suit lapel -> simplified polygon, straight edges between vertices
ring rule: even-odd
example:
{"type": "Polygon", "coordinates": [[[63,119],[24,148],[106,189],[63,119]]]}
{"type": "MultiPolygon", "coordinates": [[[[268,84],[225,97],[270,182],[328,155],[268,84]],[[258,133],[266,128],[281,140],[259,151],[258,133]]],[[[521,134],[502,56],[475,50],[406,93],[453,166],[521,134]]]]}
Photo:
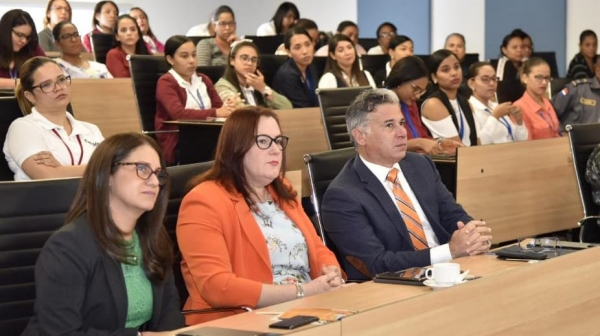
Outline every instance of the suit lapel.
{"type": "Polygon", "coordinates": [[[270,259],[265,241],[265,238],[256,221],[250,209],[244,199],[239,195],[234,198],[234,207],[239,220],[236,224],[240,226],[250,244],[256,251],[269,270],[271,268],[271,264],[270,259]]]}
{"type": "Polygon", "coordinates": [[[362,182],[366,184],[367,189],[378,201],[390,220],[393,227],[408,243],[412,245],[412,242],[405,224],[396,206],[381,183],[362,161],[362,159],[357,155],[354,160],[354,168],[357,172],[362,182]]]}
{"type": "Polygon", "coordinates": [[[104,262],[103,262],[112,296],[115,304],[115,310],[117,314],[118,322],[118,326],[124,327],[127,317],[128,303],[126,286],[121,266],[118,262],[114,260],[107,254],[103,253],[104,262]]]}

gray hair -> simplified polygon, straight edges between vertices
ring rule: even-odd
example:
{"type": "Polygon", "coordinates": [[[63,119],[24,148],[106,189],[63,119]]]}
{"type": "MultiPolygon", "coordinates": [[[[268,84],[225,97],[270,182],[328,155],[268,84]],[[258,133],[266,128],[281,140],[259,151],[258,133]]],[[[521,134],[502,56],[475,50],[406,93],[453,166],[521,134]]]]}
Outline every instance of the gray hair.
{"type": "Polygon", "coordinates": [[[376,89],[371,89],[365,90],[358,94],[356,98],[351,103],[346,112],[346,123],[351,143],[356,147],[356,143],[351,131],[358,128],[365,128],[367,120],[368,113],[372,112],[379,106],[385,104],[399,104],[399,100],[396,94],[392,91],[387,89],[378,88],[376,89]]]}

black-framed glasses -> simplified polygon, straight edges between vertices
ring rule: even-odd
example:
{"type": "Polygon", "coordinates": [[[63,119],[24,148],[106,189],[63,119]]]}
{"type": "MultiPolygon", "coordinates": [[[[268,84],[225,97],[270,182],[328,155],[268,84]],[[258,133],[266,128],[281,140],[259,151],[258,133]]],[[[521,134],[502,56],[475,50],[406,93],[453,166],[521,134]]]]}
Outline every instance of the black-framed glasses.
{"type": "Polygon", "coordinates": [[[80,34],[77,32],[73,32],[75,33],[67,34],[60,35],[60,39],[63,40],[67,40],[78,39],[80,38],[80,34]]]}
{"type": "Polygon", "coordinates": [[[227,26],[232,27],[236,26],[236,21],[219,21],[214,23],[219,26],[225,27],[227,26]]]}
{"type": "Polygon", "coordinates": [[[545,82],[549,83],[554,79],[550,76],[537,75],[533,76],[533,77],[536,82],[540,84],[544,82],[542,81],[547,81],[545,82]]]}
{"type": "MultiPolygon", "coordinates": [[[[496,83],[498,82],[498,78],[496,77],[484,76],[480,76],[482,77],[478,77],[484,85],[485,84],[496,83]]],[[[477,78],[476,76],[475,78],[477,78]]]]}
{"type": "Polygon", "coordinates": [[[560,255],[561,246],[559,238],[555,237],[543,237],[541,238],[524,238],[518,239],[518,245],[521,250],[526,252],[528,251],[532,252],[545,253],[550,253],[556,256],[560,255]]]}
{"type": "Polygon", "coordinates": [[[136,167],[136,173],[138,177],[144,180],[148,180],[152,174],[155,174],[158,180],[158,184],[161,186],[165,185],[168,180],[169,176],[168,171],[159,168],[153,171],[149,164],[141,162],[119,162],[114,165],[122,166],[126,166],[133,165],[136,167]]]}
{"type": "Polygon", "coordinates": [[[250,57],[252,56],[245,54],[243,54],[239,56],[239,58],[240,60],[245,63],[256,64],[259,62],[259,58],[257,57],[250,57]]]}
{"type": "Polygon", "coordinates": [[[31,35],[27,35],[17,31],[13,29],[12,31],[19,39],[23,39],[27,41],[28,42],[30,41],[32,37],[31,35]]]}
{"type": "Polygon", "coordinates": [[[414,94],[415,98],[418,98],[423,95],[426,91],[427,90],[420,87],[413,83],[411,86],[413,90],[413,96],[414,94]]]}
{"type": "Polygon", "coordinates": [[[267,135],[257,135],[255,138],[256,143],[259,148],[265,150],[270,148],[273,142],[278,146],[280,150],[285,150],[289,141],[289,137],[281,135],[277,136],[273,138],[267,135]]]}
{"type": "Polygon", "coordinates": [[[35,90],[33,89],[38,88],[44,93],[50,93],[56,90],[57,85],[61,87],[61,88],[65,88],[71,85],[71,77],[69,76],[61,76],[55,81],[47,81],[35,86],[31,86],[31,90],[35,90]]]}

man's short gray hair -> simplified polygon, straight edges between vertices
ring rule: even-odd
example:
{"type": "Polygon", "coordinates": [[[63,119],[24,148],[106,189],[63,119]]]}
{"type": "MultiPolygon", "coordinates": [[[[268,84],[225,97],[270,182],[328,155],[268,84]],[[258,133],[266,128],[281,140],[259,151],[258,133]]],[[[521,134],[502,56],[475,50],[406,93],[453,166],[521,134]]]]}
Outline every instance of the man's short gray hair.
{"type": "Polygon", "coordinates": [[[366,126],[367,117],[368,113],[373,112],[379,105],[388,104],[399,104],[399,99],[393,91],[386,89],[376,88],[378,89],[369,89],[361,92],[352,102],[348,108],[346,114],[346,122],[349,135],[352,144],[356,147],[356,143],[352,133],[355,128],[364,127],[366,126]]]}

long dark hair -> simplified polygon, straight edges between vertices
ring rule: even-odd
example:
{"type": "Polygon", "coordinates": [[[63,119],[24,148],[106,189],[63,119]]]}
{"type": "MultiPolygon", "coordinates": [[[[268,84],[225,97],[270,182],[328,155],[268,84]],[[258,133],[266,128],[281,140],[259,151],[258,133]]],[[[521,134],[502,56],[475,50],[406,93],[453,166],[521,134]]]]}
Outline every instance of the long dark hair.
{"type": "MultiPolygon", "coordinates": [[[[121,263],[128,263],[127,243],[123,239],[120,231],[112,219],[110,213],[109,194],[110,196],[109,178],[115,173],[118,168],[116,164],[124,159],[133,151],[143,145],[149,145],[155,150],[160,159],[161,169],[166,169],[166,165],[160,148],[152,138],[139,133],[121,133],[107,138],[96,148],[89,161],[79,186],[75,199],[67,216],[66,223],[70,223],[81,217],[86,216],[93,233],[102,249],[113,259],[121,263]]],[[[153,209],[142,214],[137,220],[136,228],[141,244],[143,268],[148,278],[154,283],[164,281],[171,269],[173,260],[172,244],[165,229],[163,222],[167,207],[170,184],[169,179],[165,185],[161,186],[153,209]]]]}
{"type": "Polygon", "coordinates": [[[121,47],[121,42],[116,39],[118,33],[119,23],[123,20],[127,19],[132,20],[135,25],[138,32],[138,40],[136,44],[135,51],[135,55],[149,55],[150,53],[143,39],[143,35],[138,25],[136,20],[128,14],[124,14],[119,16],[115,23],[113,31],[113,47],[121,47]]]}
{"type": "MultiPolygon", "coordinates": [[[[239,50],[243,47],[252,47],[256,52],[260,60],[260,53],[257,46],[251,41],[247,40],[240,41],[242,42],[237,42],[231,50],[228,61],[225,67],[223,78],[230,82],[239,92],[243,92],[239,83],[238,78],[233,65],[231,65],[231,61],[235,59],[239,50]]],[[[257,105],[262,106],[266,106],[262,94],[254,90],[254,98],[257,105]]],[[[257,64],[257,70],[260,64],[260,61],[257,64]]]]}
{"type": "MultiPolygon", "coordinates": [[[[325,69],[325,73],[330,72],[339,80],[346,82],[343,78],[342,71],[337,61],[332,58],[330,54],[334,54],[338,44],[343,41],[347,42],[351,44],[354,50],[355,56],[355,60],[352,65],[351,72],[350,81],[354,76],[360,86],[366,86],[370,85],[363,71],[360,70],[359,58],[354,45],[351,39],[345,35],[341,34],[335,34],[330,40],[328,46],[329,53],[326,64],[325,69]]],[[[349,88],[352,83],[346,83],[349,88]]]]}
{"type": "Polygon", "coordinates": [[[283,29],[282,22],[285,17],[289,11],[292,11],[294,15],[296,20],[300,18],[299,10],[294,3],[288,2],[284,2],[280,4],[271,20],[274,22],[276,33],[279,35],[283,33],[282,31],[283,29]]]}
{"type": "Polygon", "coordinates": [[[111,1],[100,1],[95,5],[94,9],[94,13],[92,17],[92,30],[95,30],[98,25],[99,25],[99,21],[96,19],[96,15],[101,13],[102,11],[102,7],[106,4],[108,3],[113,5],[116,10],[118,16],[119,10],[119,8],[115,2],[111,1]]]}
{"type": "MultiPolygon", "coordinates": [[[[460,62],[458,58],[452,51],[445,49],[439,49],[430,55],[428,62],[428,67],[431,77],[436,74],[442,62],[449,57],[453,57],[460,62]]],[[[438,84],[434,82],[434,84],[437,89],[438,84]]],[[[432,83],[433,82],[433,78],[431,78],[432,83]]]]}
{"type": "Polygon", "coordinates": [[[130,14],[133,10],[137,10],[141,12],[146,18],[148,25],[147,35],[153,39],[157,39],[151,29],[148,15],[146,13],[142,8],[138,7],[132,7],[129,12],[130,14]]]}
{"type": "Polygon", "coordinates": [[[19,70],[21,66],[27,59],[31,58],[38,47],[38,37],[35,24],[29,13],[20,9],[14,9],[5,13],[0,20],[0,68],[8,70],[10,69],[10,63],[14,61],[14,69],[19,70]],[[13,51],[12,34],[13,28],[22,25],[29,25],[31,28],[31,34],[30,39],[27,44],[16,53],[13,51]]]}
{"type": "MultiPolygon", "coordinates": [[[[259,121],[261,117],[273,118],[280,125],[277,115],[272,110],[261,107],[249,106],[234,111],[227,119],[220,133],[216,149],[215,162],[211,169],[205,173],[192,179],[189,185],[191,188],[205,181],[214,181],[221,185],[230,193],[240,193],[251,207],[253,203],[250,197],[252,190],[246,178],[243,160],[248,151],[256,144],[255,139],[259,121]]],[[[296,193],[292,188],[285,185],[281,178],[276,178],[270,183],[280,203],[284,201],[288,203],[296,202],[296,193]]],[[[286,154],[284,150],[282,154],[281,176],[284,176],[286,163],[286,154]]]]}
{"type": "Polygon", "coordinates": [[[395,88],[405,83],[425,77],[428,78],[429,72],[425,64],[419,56],[407,56],[398,61],[394,65],[385,81],[385,87],[389,89],[395,88]]]}

